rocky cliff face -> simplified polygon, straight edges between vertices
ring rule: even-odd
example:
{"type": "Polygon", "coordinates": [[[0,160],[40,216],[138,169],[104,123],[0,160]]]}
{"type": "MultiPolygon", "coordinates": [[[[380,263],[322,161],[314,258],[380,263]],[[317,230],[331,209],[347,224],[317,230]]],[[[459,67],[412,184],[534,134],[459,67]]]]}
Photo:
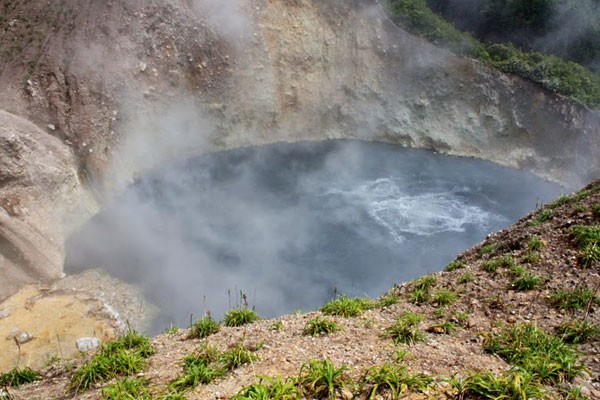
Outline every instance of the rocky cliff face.
{"type": "MultiPolygon", "coordinates": [[[[35,161],[25,165],[29,182],[13,194],[9,181],[3,179],[1,205],[6,210],[4,226],[19,226],[29,244],[19,241],[9,228],[0,232],[4,262],[17,272],[15,284],[39,277],[57,277],[61,270],[63,239],[77,223],[62,224],[62,216],[49,222],[45,215],[55,215],[56,205],[69,204],[66,215],[79,222],[93,214],[90,193],[100,202],[116,193],[136,174],[174,159],[216,149],[280,141],[356,138],[385,141],[452,154],[477,157],[528,170],[567,184],[580,185],[600,173],[600,115],[516,77],[505,75],[468,59],[459,58],[397,28],[386,17],[378,2],[370,0],[254,0],[240,3],[211,0],[130,1],[110,0],[101,2],[68,0],[57,2],[15,0],[2,2],[2,50],[0,82],[3,88],[0,107],[23,118],[2,112],[4,136],[23,138],[35,131],[36,141],[18,140],[35,161]],[[33,218],[10,214],[11,195],[25,208],[41,215],[33,218]],[[34,151],[46,154],[50,161],[61,167],[37,168],[48,163],[34,151]]],[[[16,161],[9,139],[2,139],[1,149],[16,161]]]]}

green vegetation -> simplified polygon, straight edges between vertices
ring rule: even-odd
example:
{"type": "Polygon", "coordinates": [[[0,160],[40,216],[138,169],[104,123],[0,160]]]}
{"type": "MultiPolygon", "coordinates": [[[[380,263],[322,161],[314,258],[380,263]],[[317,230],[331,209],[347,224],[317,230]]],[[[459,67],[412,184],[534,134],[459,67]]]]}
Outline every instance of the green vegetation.
{"type": "Polygon", "coordinates": [[[478,250],[478,254],[481,256],[485,255],[490,254],[497,250],[498,246],[498,243],[491,243],[480,247],[478,250]]]}
{"type": "Polygon", "coordinates": [[[336,299],[326,302],[320,309],[320,311],[327,315],[346,317],[354,317],[363,314],[365,310],[375,307],[375,302],[368,298],[359,298],[361,297],[349,298],[344,295],[339,295],[336,299]]]}
{"type": "Polygon", "coordinates": [[[431,301],[439,307],[449,305],[455,302],[460,297],[454,291],[445,289],[443,290],[439,290],[434,293],[431,301]]]}
{"type": "Polygon", "coordinates": [[[345,387],[350,384],[350,380],[345,373],[347,366],[336,368],[330,360],[314,360],[304,364],[301,368],[297,381],[299,388],[303,396],[307,398],[325,399],[328,398],[332,400],[336,399],[336,393],[340,394],[345,387]]]}
{"type": "Polygon", "coordinates": [[[429,332],[440,334],[451,334],[457,331],[457,324],[451,321],[446,321],[441,323],[439,323],[431,326],[426,330],[429,332]]]}
{"type": "Polygon", "coordinates": [[[390,293],[378,299],[376,303],[377,307],[383,308],[386,307],[396,304],[400,301],[400,297],[394,293],[390,293]]]}
{"type": "Polygon", "coordinates": [[[418,325],[424,318],[422,315],[410,312],[407,312],[400,316],[394,324],[385,330],[385,335],[393,339],[394,343],[412,344],[416,342],[423,341],[425,338],[423,333],[418,329],[418,325]]]}
{"type": "Polygon", "coordinates": [[[164,329],[162,333],[165,334],[170,335],[174,335],[178,333],[179,332],[179,328],[177,326],[173,325],[170,326],[164,329]]]}
{"type": "Polygon", "coordinates": [[[304,335],[317,336],[331,334],[341,329],[336,322],[332,320],[326,319],[318,316],[308,321],[305,325],[302,334],[304,335]]]}
{"type": "Polygon", "coordinates": [[[554,209],[564,205],[570,202],[571,202],[571,200],[570,196],[566,195],[562,195],[558,197],[558,198],[548,205],[549,208],[554,209]]]}
{"type": "Polygon", "coordinates": [[[420,304],[425,303],[429,301],[431,297],[431,289],[437,284],[437,280],[435,276],[431,275],[427,275],[420,278],[413,283],[411,291],[408,300],[412,303],[416,304],[420,304]]]}
{"type": "Polygon", "coordinates": [[[445,267],[445,271],[450,272],[459,269],[465,268],[465,263],[459,260],[455,260],[453,261],[445,267]]]}
{"type": "Polygon", "coordinates": [[[457,283],[462,284],[468,283],[474,281],[475,278],[473,273],[469,271],[463,274],[458,278],[457,283]]]}
{"type": "Polygon", "coordinates": [[[119,376],[131,375],[143,371],[147,364],[146,360],[150,355],[154,354],[154,350],[151,345],[149,339],[133,330],[129,329],[128,333],[123,337],[107,343],[101,346],[99,350],[88,362],[78,369],[73,373],[68,389],[70,391],[79,392],[87,390],[92,385],[99,382],[105,382],[119,376]]]}
{"type": "Polygon", "coordinates": [[[503,328],[500,332],[488,335],[484,342],[484,349],[489,353],[498,355],[510,364],[531,375],[531,379],[538,379],[543,382],[548,383],[558,384],[564,381],[570,381],[577,376],[585,369],[578,359],[577,352],[566,344],[560,337],[552,335],[531,324],[519,324],[514,326],[503,328]]]}
{"type": "Polygon", "coordinates": [[[556,328],[557,335],[566,343],[577,344],[586,343],[600,338],[600,328],[594,323],[583,320],[572,319],[572,320],[565,321],[556,328]]]}
{"type": "Polygon", "coordinates": [[[544,241],[537,236],[533,235],[530,235],[527,241],[527,244],[528,248],[532,251],[538,251],[542,250],[545,246],[545,241],[544,241]]]}
{"type": "Polygon", "coordinates": [[[585,268],[590,268],[599,262],[600,262],[600,225],[585,226],[579,225],[571,228],[571,233],[574,239],[575,245],[579,251],[579,263],[585,268]]]}
{"type": "Polygon", "coordinates": [[[41,374],[35,371],[28,367],[20,369],[16,367],[8,372],[0,374],[0,387],[18,387],[22,385],[34,382],[42,378],[41,374]]]}
{"type": "Polygon", "coordinates": [[[527,225],[532,227],[537,226],[551,219],[553,215],[553,210],[549,208],[548,209],[544,209],[539,211],[535,214],[535,217],[530,221],[529,221],[527,225]]]}
{"type": "Polygon", "coordinates": [[[286,379],[284,380],[280,377],[271,378],[267,377],[261,377],[259,383],[251,385],[240,390],[237,394],[232,397],[232,400],[290,400],[302,398],[300,392],[296,385],[295,379],[286,379]]]}
{"type": "Polygon", "coordinates": [[[274,320],[269,328],[269,330],[274,331],[278,331],[283,329],[284,327],[284,326],[283,322],[279,320],[274,320]]]}
{"type": "Polygon", "coordinates": [[[578,287],[574,289],[566,289],[562,288],[552,292],[549,301],[554,307],[560,310],[570,312],[577,310],[584,309],[593,302],[598,303],[598,299],[595,294],[595,291],[586,287],[578,287]]]}
{"type": "Polygon", "coordinates": [[[423,391],[434,380],[430,377],[423,374],[417,374],[411,375],[406,368],[395,364],[386,364],[378,366],[372,367],[367,370],[360,379],[359,384],[359,388],[360,396],[370,400],[376,399],[378,394],[386,398],[385,393],[389,393],[389,398],[396,399],[401,395],[407,391],[423,391]]]}
{"type": "MultiPolygon", "coordinates": [[[[209,316],[205,316],[193,324],[188,335],[188,339],[197,338],[202,339],[208,337],[208,336],[218,332],[221,328],[220,325],[209,316]]],[[[238,315],[231,315],[229,323],[239,323],[243,318],[247,318],[246,316],[242,317],[238,315]]],[[[228,325],[231,326],[239,326],[237,325],[228,325]]]]}
{"type": "Polygon", "coordinates": [[[594,216],[599,217],[600,217],[600,202],[597,202],[593,204],[592,208],[592,212],[594,216]]]}
{"type": "Polygon", "coordinates": [[[113,384],[107,386],[102,389],[102,398],[105,400],[153,400],[147,385],[148,383],[145,378],[128,378],[130,377],[118,380],[113,384]]]}
{"type": "Polygon", "coordinates": [[[228,350],[221,354],[219,360],[225,370],[232,371],[237,368],[243,365],[251,363],[256,361],[257,357],[255,353],[245,348],[240,344],[228,350]]]}
{"type": "Polygon", "coordinates": [[[254,322],[260,320],[260,316],[252,309],[245,307],[239,307],[230,310],[226,313],[223,322],[224,325],[228,327],[237,327],[254,322]]]}
{"type": "Polygon", "coordinates": [[[544,389],[539,380],[534,375],[522,370],[512,370],[506,372],[499,376],[490,372],[486,373],[476,372],[471,373],[468,377],[461,381],[456,379],[453,383],[453,387],[457,390],[457,398],[464,399],[478,398],[485,399],[495,399],[518,400],[540,398],[544,398],[544,389]]]}
{"type": "Polygon", "coordinates": [[[542,281],[542,278],[530,271],[524,271],[524,272],[513,277],[509,285],[515,290],[520,291],[527,291],[532,290],[538,287],[542,281]]]}
{"type": "Polygon", "coordinates": [[[411,32],[422,36],[436,44],[444,47],[459,55],[475,58],[482,62],[495,67],[505,72],[512,73],[537,83],[547,89],[575,99],[590,107],[600,107],[600,75],[596,74],[573,62],[563,60],[555,56],[534,52],[524,52],[516,48],[511,44],[492,43],[486,44],[480,42],[470,34],[461,32],[443,18],[434,13],[428,6],[426,0],[388,0],[388,12],[393,21],[411,32]]]}
{"type": "Polygon", "coordinates": [[[482,268],[487,272],[491,273],[497,271],[497,269],[501,267],[506,268],[512,268],[515,264],[514,260],[509,256],[505,256],[501,258],[497,258],[490,260],[486,261],[482,264],[482,268]]]}

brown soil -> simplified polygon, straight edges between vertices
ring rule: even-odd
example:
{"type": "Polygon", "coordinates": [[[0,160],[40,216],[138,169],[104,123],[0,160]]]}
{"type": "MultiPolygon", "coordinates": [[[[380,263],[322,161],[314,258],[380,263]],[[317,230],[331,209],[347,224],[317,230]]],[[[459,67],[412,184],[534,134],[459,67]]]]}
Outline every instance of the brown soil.
{"type": "MultiPolygon", "coordinates": [[[[482,342],[486,332],[494,331],[501,324],[532,323],[550,332],[566,319],[572,317],[600,324],[600,315],[595,304],[590,303],[586,309],[566,315],[553,308],[548,299],[553,291],[560,288],[588,287],[598,291],[600,279],[598,262],[590,268],[582,268],[569,228],[575,225],[600,225],[600,216],[591,210],[600,202],[600,182],[588,187],[588,197],[573,198],[564,205],[548,205],[522,219],[510,228],[489,236],[483,243],[467,251],[457,258],[467,265],[455,271],[435,273],[437,282],[433,290],[452,289],[460,295],[459,301],[444,308],[434,303],[416,305],[407,301],[413,283],[398,284],[389,292],[399,295],[402,301],[391,306],[370,310],[356,318],[336,318],[343,331],[319,337],[302,336],[302,331],[306,322],[319,312],[281,317],[282,330],[271,330],[275,320],[265,320],[239,328],[226,328],[204,340],[188,339],[185,328],[174,334],[164,334],[152,339],[157,353],[150,358],[150,366],[140,376],[147,378],[153,391],[158,395],[164,393],[169,383],[182,373],[182,359],[204,343],[208,343],[222,350],[241,343],[248,347],[258,348],[258,361],[239,368],[212,384],[199,386],[186,393],[187,399],[228,399],[245,386],[257,382],[260,376],[296,376],[303,363],[313,359],[331,359],[336,366],[347,365],[350,377],[357,378],[369,367],[394,360],[399,348],[405,348],[409,354],[404,363],[413,371],[432,375],[438,383],[425,393],[406,393],[407,398],[452,398],[451,387],[443,380],[455,374],[463,377],[469,371],[498,372],[511,368],[503,360],[484,351],[482,342]],[[409,346],[397,346],[382,333],[397,317],[408,310],[422,314],[426,318],[418,325],[424,332],[435,324],[456,318],[457,312],[468,313],[468,318],[454,334],[425,333],[426,341],[409,346]],[[544,278],[544,283],[534,290],[523,292],[511,288],[509,272],[503,267],[492,273],[484,271],[481,266],[485,261],[507,255],[544,278]],[[537,252],[539,260],[527,261],[528,247],[527,242],[533,234],[546,244],[537,252]],[[551,209],[553,215],[546,221],[537,225],[532,223],[542,211],[551,209]],[[472,281],[458,284],[459,278],[469,271],[474,276],[472,281]]],[[[16,399],[72,398],[64,394],[71,373],[61,363],[44,370],[47,379],[9,392],[16,399]]],[[[568,385],[581,386],[588,398],[600,398],[600,342],[596,339],[579,347],[582,361],[589,372],[568,385]]],[[[101,389],[99,385],[76,398],[101,399],[101,389]]],[[[79,359],[72,362],[79,365],[85,360],[79,359]]],[[[562,395],[553,393],[559,400],[562,395]]]]}

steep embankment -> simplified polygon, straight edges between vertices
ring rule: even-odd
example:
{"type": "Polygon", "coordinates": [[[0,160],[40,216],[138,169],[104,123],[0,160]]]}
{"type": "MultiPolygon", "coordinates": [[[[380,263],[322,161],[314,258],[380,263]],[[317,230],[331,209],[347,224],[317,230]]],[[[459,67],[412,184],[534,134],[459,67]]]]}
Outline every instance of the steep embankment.
{"type": "MultiPolygon", "coordinates": [[[[290,378],[288,390],[301,390],[289,398],[330,398],[311,392],[310,382],[303,381],[309,368],[301,366],[315,360],[330,360],[336,368],[344,368],[332,381],[337,399],[363,398],[379,381],[379,394],[384,398],[392,393],[390,387],[406,399],[460,399],[499,398],[541,398],[556,399],[600,397],[600,317],[599,306],[600,181],[576,194],[562,197],[523,218],[510,228],[492,235],[482,243],[461,255],[443,271],[394,287],[376,303],[363,301],[351,308],[342,304],[321,311],[256,322],[241,326],[207,330],[205,339],[190,338],[191,331],[173,329],[151,341],[156,353],[149,356],[148,363],[132,369],[129,385],[119,386],[121,396],[136,382],[139,398],[174,398],[201,399],[230,398],[244,387],[261,381],[268,386],[270,381],[264,377],[290,378]],[[314,336],[306,330],[315,317],[336,322],[338,331],[314,336]],[[365,374],[370,368],[386,366],[379,374],[365,374]],[[355,310],[357,315],[347,317],[333,314],[355,310]],[[244,354],[254,356],[254,362],[245,362],[244,354]]],[[[114,380],[103,384],[101,378],[87,390],[83,389],[81,372],[86,359],[55,362],[43,371],[44,380],[9,392],[15,399],[80,398],[99,399],[109,389],[115,391],[114,380]],[[75,395],[78,383],[80,393],[75,395]]],[[[100,364],[87,363],[87,371],[100,371],[100,364]]]]}
{"type": "MultiPolygon", "coordinates": [[[[459,58],[393,26],[375,1],[250,1],[240,8],[205,0],[157,2],[82,2],[71,0],[56,2],[16,1],[2,2],[2,51],[0,83],[3,88],[0,108],[31,120],[75,154],[69,166],[79,172],[76,182],[62,182],[63,200],[75,204],[87,203],[86,189],[102,201],[118,192],[137,173],[170,160],[219,148],[287,140],[351,137],[391,142],[453,154],[478,157],[529,170],[575,186],[590,180],[600,172],[599,115],[515,77],[499,73],[472,60],[459,58]]],[[[54,254],[43,254],[50,260],[38,269],[61,270],[62,241],[73,225],[68,224],[55,239],[54,254]]],[[[68,212],[78,222],[90,217],[93,207],[83,207],[80,212],[68,212]]],[[[53,203],[42,201],[41,212],[55,213],[53,203]]]]}

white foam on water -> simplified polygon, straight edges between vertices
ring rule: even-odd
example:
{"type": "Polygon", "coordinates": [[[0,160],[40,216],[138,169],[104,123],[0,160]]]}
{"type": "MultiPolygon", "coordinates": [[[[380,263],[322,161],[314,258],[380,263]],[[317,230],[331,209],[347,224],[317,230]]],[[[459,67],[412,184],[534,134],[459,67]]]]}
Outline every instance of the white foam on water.
{"type": "Polygon", "coordinates": [[[445,232],[463,232],[469,224],[485,230],[493,223],[504,222],[505,218],[499,215],[491,213],[478,206],[467,204],[466,199],[457,194],[465,188],[459,188],[449,191],[439,191],[414,194],[404,193],[392,178],[380,178],[366,183],[352,189],[330,188],[321,195],[328,196],[342,196],[344,200],[354,206],[363,208],[367,213],[378,225],[382,227],[398,242],[403,242],[406,235],[416,235],[427,236],[445,232]]]}

